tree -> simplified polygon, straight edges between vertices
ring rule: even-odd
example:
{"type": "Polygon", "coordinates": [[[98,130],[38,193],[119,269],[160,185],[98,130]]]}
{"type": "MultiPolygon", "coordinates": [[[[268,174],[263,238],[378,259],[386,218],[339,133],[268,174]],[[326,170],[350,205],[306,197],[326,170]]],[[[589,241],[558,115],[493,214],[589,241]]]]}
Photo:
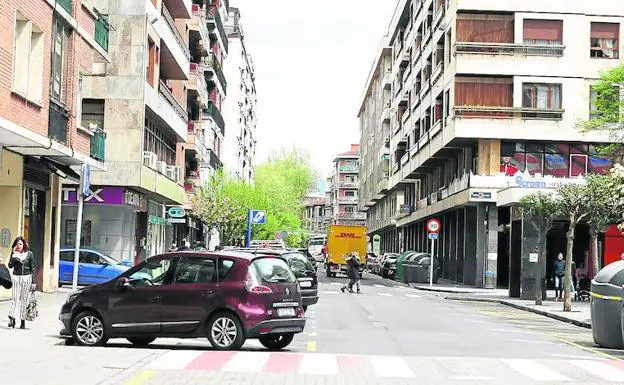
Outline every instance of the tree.
{"type": "Polygon", "coordinates": [[[564,302],[563,311],[571,311],[571,281],[574,237],[576,226],[582,221],[587,218],[589,214],[587,208],[589,206],[588,197],[584,190],[585,186],[578,184],[573,183],[560,186],[557,189],[559,205],[562,214],[567,216],[569,220],[569,228],[566,235],[567,241],[566,266],[564,281],[564,302]]]}
{"type": "Polygon", "coordinates": [[[586,209],[588,213],[587,221],[589,226],[592,250],[592,257],[594,272],[596,273],[601,269],[598,247],[598,235],[606,231],[609,225],[622,219],[618,203],[618,192],[616,182],[613,177],[606,175],[593,175],[586,176],[586,183],[583,189],[585,195],[586,209]]]}
{"type": "MultiPolygon", "coordinates": [[[[540,260],[546,260],[546,245],[547,235],[552,227],[554,219],[560,212],[558,201],[552,194],[548,193],[537,192],[524,197],[519,201],[523,216],[531,225],[536,231],[538,235],[537,244],[537,249],[540,260]]],[[[538,284],[536,286],[537,291],[536,296],[536,304],[541,304],[542,299],[542,294],[538,284]]],[[[542,273],[545,275],[545,271],[542,273]]]]}
{"type": "Polygon", "coordinates": [[[617,209],[615,210],[619,213],[622,213],[618,217],[618,226],[619,230],[624,232],[624,166],[617,164],[612,168],[610,176],[614,183],[614,191],[617,209]]]}

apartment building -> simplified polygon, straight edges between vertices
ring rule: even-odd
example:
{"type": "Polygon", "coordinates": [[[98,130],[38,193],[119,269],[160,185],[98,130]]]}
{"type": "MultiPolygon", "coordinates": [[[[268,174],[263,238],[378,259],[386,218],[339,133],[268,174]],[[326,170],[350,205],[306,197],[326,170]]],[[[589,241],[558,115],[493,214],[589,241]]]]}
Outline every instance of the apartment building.
{"type": "Polygon", "coordinates": [[[256,129],[257,123],[256,108],[257,98],[255,80],[255,70],[252,57],[248,52],[245,41],[245,36],[241,22],[241,14],[238,8],[230,7],[228,23],[226,25],[226,31],[229,41],[229,51],[225,73],[230,85],[229,94],[224,107],[226,123],[228,128],[224,141],[224,151],[223,158],[224,168],[230,175],[238,180],[253,183],[255,172],[256,138],[256,129]]]}
{"type": "Polygon", "coordinates": [[[334,165],[332,173],[328,179],[328,198],[329,196],[327,215],[329,216],[331,224],[359,225],[364,225],[366,218],[365,214],[358,210],[359,170],[360,145],[356,144],[352,144],[350,150],[337,155],[333,161],[334,165]]]}
{"type": "Polygon", "coordinates": [[[325,194],[310,194],[305,198],[303,206],[304,210],[303,216],[304,222],[304,230],[307,232],[308,236],[321,235],[326,235],[330,219],[326,215],[327,198],[325,194]]]}
{"type": "MultiPolygon", "coordinates": [[[[13,239],[21,235],[26,238],[36,259],[35,281],[39,290],[49,292],[57,289],[59,256],[62,184],[80,179],[72,167],[79,169],[82,164],[88,164],[91,170],[104,170],[106,134],[102,127],[89,124],[88,101],[81,94],[82,77],[99,72],[101,67],[111,61],[108,44],[109,24],[106,17],[87,2],[78,0],[25,0],[3,2],[0,14],[0,25],[3,31],[0,35],[0,262],[7,263],[13,239]]],[[[0,289],[0,298],[11,293],[0,289]]]]}
{"type": "MultiPolygon", "coordinates": [[[[92,5],[106,15],[112,28],[108,43],[112,61],[103,66],[101,73],[82,78],[83,97],[89,100],[88,109],[95,124],[106,128],[108,146],[106,150],[107,173],[93,173],[91,180],[95,196],[86,200],[83,223],[84,245],[101,250],[119,259],[136,261],[166,251],[172,243],[202,238],[204,230],[198,220],[178,209],[189,208],[189,194],[200,185],[201,178],[207,178],[210,170],[220,167],[219,154],[224,125],[220,112],[225,96],[224,81],[219,80],[220,68],[227,50],[221,17],[227,17],[226,3],[217,1],[209,4],[184,0],[123,1],[91,0],[92,5]]],[[[76,216],[75,189],[66,195],[63,217],[69,219],[76,216]]],[[[73,229],[65,220],[60,232],[68,239],[73,229]]]]}
{"type": "MultiPolygon", "coordinates": [[[[410,249],[428,252],[429,244],[425,228],[425,221],[435,216],[442,222],[442,228],[435,252],[442,260],[442,276],[456,282],[483,287],[505,287],[513,297],[534,298],[538,285],[550,272],[552,258],[565,250],[565,232],[568,224],[560,221],[548,235],[547,260],[535,257],[536,245],[539,237],[522,217],[517,205],[522,196],[537,191],[547,191],[562,183],[578,183],[588,172],[605,173],[612,163],[598,154],[596,145],[610,140],[602,134],[581,132],[578,122],[591,118],[593,92],[592,85],[602,71],[619,64],[624,4],[616,0],[559,3],[534,0],[512,0],[504,2],[467,0],[400,0],[366,84],[359,112],[362,152],[361,209],[366,211],[370,233],[381,235],[382,252],[410,249]]],[[[578,268],[589,272],[587,237],[587,228],[580,226],[573,255],[578,268]]]]}

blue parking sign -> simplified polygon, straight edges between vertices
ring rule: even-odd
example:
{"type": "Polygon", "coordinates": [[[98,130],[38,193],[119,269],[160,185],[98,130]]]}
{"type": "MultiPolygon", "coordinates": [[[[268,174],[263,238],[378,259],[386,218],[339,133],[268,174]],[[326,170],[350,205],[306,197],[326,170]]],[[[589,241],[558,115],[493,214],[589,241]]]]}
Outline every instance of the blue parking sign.
{"type": "Polygon", "coordinates": [[[266,224],[266,214],[264,210],[252,210],[251,215],[251,223],[254,224],[266,224]]]}

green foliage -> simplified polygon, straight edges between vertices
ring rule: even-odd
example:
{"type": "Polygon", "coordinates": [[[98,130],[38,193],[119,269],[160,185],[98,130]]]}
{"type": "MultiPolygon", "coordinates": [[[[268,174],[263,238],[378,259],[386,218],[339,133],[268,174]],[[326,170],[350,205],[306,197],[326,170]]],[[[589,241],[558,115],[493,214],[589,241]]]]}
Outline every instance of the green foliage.
{"type": "Polygon", "coordinates": [[[223,232],[228,231],[220,236],[224,245],[244,244],[248,209],[265,210],[267,215],[267,224],[252,227],[252,239],[274,239],[276,233],[280,231],[294,232],[286,240],[289,246],[300,246],[303,242],[302,234],[298,233],[302,228],[302,206],[305,195],[315,186],[316,174],[310,164],[308,155],[296,149],[273,154],[266,163],[261,164],[256,167],[254,186],[237,181],[219,174],[194,201],[194,210],[205,223],[213,224],[223,232]]]}
{"type": "Polygon", "coordinates": [[[551,228],[553,219],[559,214],[560,210],[559,201],[552,195],[554,194],[539,192],[521,198],[520,205],[522,212],[525,217],[538,222],[543,222],[543,226],[547,230],[551,228]]]}
{"type": "Polygon", "coordinates": [[[597,175],[594,174],[586,176],[586,183],[584,187],[586,210],[588,214],[588,223],[592,231],[596,233],[604,232],[607,226],[621,219],[618,197],[618,187],[613,177],[608,175],[597,175]]]}

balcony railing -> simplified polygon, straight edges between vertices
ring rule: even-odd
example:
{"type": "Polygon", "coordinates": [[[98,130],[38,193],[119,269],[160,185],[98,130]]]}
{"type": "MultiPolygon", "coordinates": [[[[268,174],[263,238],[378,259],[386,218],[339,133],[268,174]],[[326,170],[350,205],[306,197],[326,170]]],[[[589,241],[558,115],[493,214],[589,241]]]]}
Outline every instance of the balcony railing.
{"type": "Polygon", "coordinates": [[[184,108],[181,105],[173,95],[166,84],[162,80],[160,81],[159,90],[160,92],[175,111],[185,122],[188,122],[188,115],[184,108]]]}
{"type": "Polygon", "coordinates": [[[223,119],[222,115],[219,110],[216,106],[211,100],[208,104],[208,108],[204,109],[204,113],[211,116],[219,128],[221,128],[222,132],[223,133],[224,133],[225,127],[224,119],[223,119]]]}
{"type": "Polygon", "coordinates": [[[96,42],[106,51],[108,51],[109,33],[109,25],[101,15],[95,23],[95,35],[94,37],[96,42]]]}
{"type": "Polygon", "coordinates": [[[48,137],[57,141],[64,144],[67,144],[67,135],[69,115],[68,114],[63,107],[52,101],[50,101],[49,116],[48,137]]]}
{"type": "Polygon", "coordinates": [[[214,54],[207,60],[207,64],[211,67],[212,67],[218,79],[221,84],[224,91],[224,94],[227,94],[227,82],[222,70],[222,67],[217,58],[214,54]]]}
{"type": "Polygon", "coordinates": [[[194,63],[190,63],[190,73],[195,76],[196,82],[195,86],[199,95],[200,103],[204,107],[208,105],[209,100],[209,96],[207,88],[207,84],[205,80],[205,77],[202,70],[198,64],[194,63]]]}
{"type": "Polygon", "coordinates": [[[354,173],[358,173],[359,171],[359,166],[349,165],[343,165],[338,168],[340,172],[354,173]]]}
{"type": "Polygon", "coordinates": [[[208,25],[213,24],[216,28],[223,43],[226,53],[228,50],[228,40],[221,18],[218,7],[212,5],[207,15],[208,25]]]}
{"type": "Polygon", "coordinates": [[[72,8],[71,5],[71,0],[56,0],[56,1],[61,7],[67,11],[67,13],[71,15],[72,8]]]}
{"type": "Polygon", "coordinates": [[[558,57],[563,56],[564,52],[565,46],[561,45],[532,45],[508,43],[489,43],[467,42],[459,42],[454,45],[454,54],[477,54],[500,55],[516,55],[539,56],[549,56],[558,57]]]}
{"type": "Polygon", "coordinates": [[[177,43],[182,50],[182,51],[187,59],[188,60],[192,59],[190,53],[188,46],[185,42],[175,25],[175,23],[171,15],[166,6],[162,3],[162,13],[161,11],[163,17],[166,21],[173,33],[177,43]]]}
{"type": "Polygon", "coordinates": [[[105,161],[105,150],[106,134],[103,130],[98,128],[93,134],[90,141],[90,157],[99,161],[105,161]]]}
{"type": "Polygon", "coordinates": [[[210,48],[210,41],[209,34],[207,26],[206,17],[206,12],[204,8],[202,8],[202,4],[192,4],[192,15],[198,18],[198,26],[200,35],[205,52],[209,52],[210,48]]]}
{"type": "Polygon", "coordinates": [[[509,119],[516,118],[540,120],[561,120],[565,111],[564,109],[547,109],[539,108],[517,107],[480,106],[458,106],[453,109],[455,118],[474,118],[497,119],[509,119]]]}

